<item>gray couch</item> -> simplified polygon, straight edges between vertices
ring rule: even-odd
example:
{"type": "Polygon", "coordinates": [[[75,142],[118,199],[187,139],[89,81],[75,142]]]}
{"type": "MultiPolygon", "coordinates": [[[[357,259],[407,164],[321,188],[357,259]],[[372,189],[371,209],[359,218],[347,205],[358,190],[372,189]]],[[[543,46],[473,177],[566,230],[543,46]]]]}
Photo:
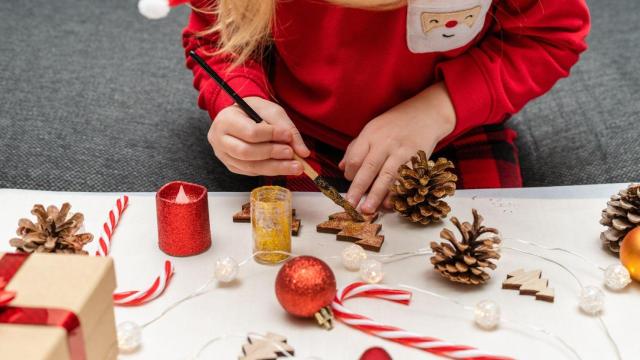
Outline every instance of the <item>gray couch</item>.
{"type": "MultiPolygon", "coordinates": [[[[21,188],[76,191],[152,191],[168,181],[179,179],[206,184],[210,190],[243,191],[255,186],[255,180],[230,174],[214,157],[206,141],[208,115],[198,109],[190,72],[185,69],[179,29],[186,23],[187,9],[174,10],[166,20],[148,22],[138,14],[135,0],[0,1],[0,188],[21,188]]],[[[600,1],[591,2],[593,26],[589,50],[568,80],[561,81],[552,92],[533,102],[509,123],[520,132],[519,145],[525,186],[537,186],[631,181],[640,178],[640,45],[640,3],[636,0],[600,1]]]]}

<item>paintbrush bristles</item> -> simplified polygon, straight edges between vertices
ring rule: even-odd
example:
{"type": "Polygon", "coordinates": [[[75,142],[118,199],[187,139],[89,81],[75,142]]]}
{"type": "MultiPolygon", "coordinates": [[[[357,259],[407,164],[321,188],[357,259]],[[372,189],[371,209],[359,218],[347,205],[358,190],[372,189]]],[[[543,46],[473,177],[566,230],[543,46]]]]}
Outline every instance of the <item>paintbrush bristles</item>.
{"type": "Polygon", "coordinates": [[[313,181],[325,196],[326,196],[339,206],[344,209],[347,214],[355,221],[360,222],[364,222],[365,220],[363,216],[345,199],[341,196],[339,192],[333,187],[323,178],[321,176],[317,176],[313,181]]]}

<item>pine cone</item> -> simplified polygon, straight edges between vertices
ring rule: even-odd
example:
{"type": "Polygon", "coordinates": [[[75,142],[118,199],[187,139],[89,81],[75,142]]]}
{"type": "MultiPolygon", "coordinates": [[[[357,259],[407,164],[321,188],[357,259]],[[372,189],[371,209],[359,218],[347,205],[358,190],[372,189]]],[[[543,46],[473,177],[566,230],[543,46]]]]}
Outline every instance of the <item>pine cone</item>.
{"type": "Polygon", "coordinates": [[[81,213],[76,213],[67,219],[68,214],[71,207],[68,203],[64,203],[60,210],[55,206],[50,206],[46,209],[41,205],[34,205],[31,213],[36,216],[37,220],[35,224],[30,220],[24,218],[19,220],[17,234],[21,238],[14,238],[10,240],[10,245],[16,248],[16,252],[31,253],[35,252],[54,253],[63,253],[88,254],[88,251],[83,250],[83,246],[93,240],[93,235],[88,233],[76,234],[83,224],[84,218],[81,213]]]}
{"type": "Polygon", "coordinates": [[[406,217],[412,222],[426,225],[432,222],[438,222],[448,214],[451,210],[448,204],[440,198],[455,194],[457,176],[449,170],[455,168],[452,162],[444,158],[440,158],[435,162],[427,159],[424,151],[419,151],[417,155],[411,158],[411,167],[403,165],[398,168],[398,178],[392,188],[392,199],[395,211],[406,217]]]}
{"type": "Polygon", "coordinates": [[[607,208],[602,211],[602,216],[600,223],[608,227],[608,229],[601,233],[600,239],[612,252],[619,253],[621,243],[627,233],[637,226],[640,226],[640,183],[636,184],[630,184],[627,189],[621,190],[618,194],[611,196],[610,201],[607,202],[607,208]]]}
{"type": "Polygon", "coordinates": [[[430,260],[438,272],[451,281],[475,285],[482,284],[489,280],[491,276],[484,270],[488,268],[495,270],[497,266],[491,259],[499,260],[500,256],[497,246],[501,241],[498,230],[493,228],[488,228],[481,225],[483,218],[478,214],[477,210],[473,209],[474,224],[466,222],[460,223],[456,217],[452,217],[451,221],[458,229],[462,236],[462,241],[458,241],[452,231],[443,228],[439,237],[449,241],[441,243],[431,242],[430,246],[434,254],[430,260]],[[485,234],[494,234],[489,236],[482,236],[485,234]]]}

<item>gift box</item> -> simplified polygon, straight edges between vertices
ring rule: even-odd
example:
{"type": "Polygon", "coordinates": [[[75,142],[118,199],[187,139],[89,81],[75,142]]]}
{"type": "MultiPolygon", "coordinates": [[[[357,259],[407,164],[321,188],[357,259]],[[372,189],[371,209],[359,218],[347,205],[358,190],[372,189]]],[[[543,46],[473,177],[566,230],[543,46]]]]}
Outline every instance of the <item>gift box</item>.
{"type": "Polygon", "coordinates": [[[4,290],[0,287],[0,293],[4,293],[5,302],[0,304],[0,359],[53,359],[57,360],[62,359],[117,359],[117,345],[112,294],[116,287],[115,273],[112,259],[108,257],[95,257],[75,255],[51,254],[33,254],[28,256],[21,254],[0,254],[0,283],[5,282],[4,290]]]}

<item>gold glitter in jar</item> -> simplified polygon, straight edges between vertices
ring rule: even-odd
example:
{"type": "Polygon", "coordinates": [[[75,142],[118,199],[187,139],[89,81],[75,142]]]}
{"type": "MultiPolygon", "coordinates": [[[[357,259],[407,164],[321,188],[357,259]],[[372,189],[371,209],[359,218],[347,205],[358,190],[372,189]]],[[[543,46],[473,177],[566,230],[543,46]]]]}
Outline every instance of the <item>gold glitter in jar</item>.
{"type": "MultiPolygon", "coordinates": [[[[251,193],[250,201],[251,203],[251,220],[254,248],[254,252],[263,251],[274,251],[291,252],[291,224],[292,216],[291,193],[289,190],[278,186],[264,186],[254,189],[251,193]]],[[[285,254],[272,253],[274,254],[259,254],[255,256],[256,261],[265,264],[275,264],[289,257],[285,254]]]]}

